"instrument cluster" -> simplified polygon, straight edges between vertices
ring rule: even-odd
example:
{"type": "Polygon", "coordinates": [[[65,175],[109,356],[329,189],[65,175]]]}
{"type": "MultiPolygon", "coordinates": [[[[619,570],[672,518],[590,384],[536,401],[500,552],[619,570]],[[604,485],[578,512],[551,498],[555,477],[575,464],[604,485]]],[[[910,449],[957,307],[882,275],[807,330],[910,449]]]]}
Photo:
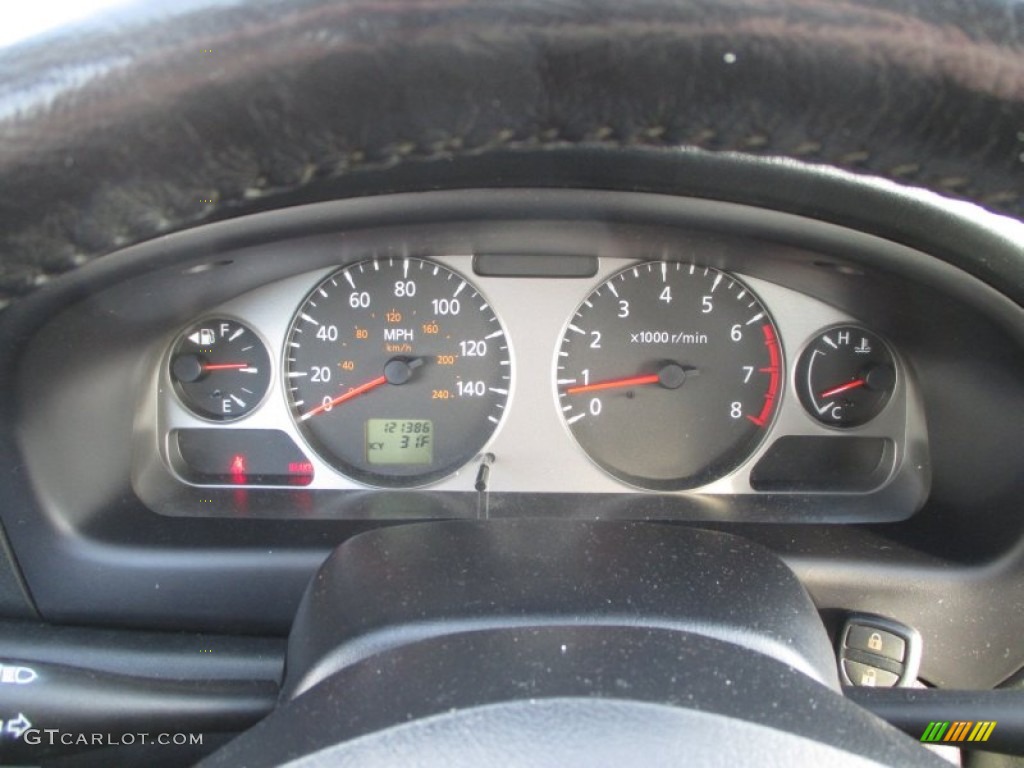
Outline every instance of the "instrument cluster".
{"type": "Polygon", "coordinates": [[[859,320],[792,288],[690,261],[593,258],[587,274],[525,275],[500,269],[471,256],[372,256],[272,283],[209,310],[169,336],[142,406],[155,405],[156,416],[140,446],[154,445],[169,478],[196,488],[366,489],[567,493],[631,493],[738,495],[781,493],[867,494],[890,483],[924,426],[909,372],[889,343],[859,320]]]}

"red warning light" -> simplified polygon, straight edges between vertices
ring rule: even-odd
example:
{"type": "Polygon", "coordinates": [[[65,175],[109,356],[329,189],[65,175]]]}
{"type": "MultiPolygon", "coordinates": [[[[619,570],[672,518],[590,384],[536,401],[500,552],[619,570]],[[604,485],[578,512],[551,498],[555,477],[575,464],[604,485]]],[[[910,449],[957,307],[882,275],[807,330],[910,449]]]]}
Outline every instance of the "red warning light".
{"type": "Polygon", "coordinates": [[[237,484],[243,484],[246,482],[247,468],[245,456],[242,454],[236,454],[231,461],[230,470],[232,481],[237,484]]]}
{"type": "Polygon", "coordinates": [[[297,486],[304,486],[308,485],[312,482],[314,471],[312,463],[307,461],[296,461],[288,463],[288,472],[290,473],[289,484],[297,486]]]}

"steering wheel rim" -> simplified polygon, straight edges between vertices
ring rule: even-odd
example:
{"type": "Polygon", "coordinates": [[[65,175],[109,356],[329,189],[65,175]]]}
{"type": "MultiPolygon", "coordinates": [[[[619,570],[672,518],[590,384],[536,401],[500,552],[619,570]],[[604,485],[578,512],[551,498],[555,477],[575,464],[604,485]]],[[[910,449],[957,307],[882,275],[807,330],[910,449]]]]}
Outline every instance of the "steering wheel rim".
{"type": "MultiPolygon", "coordinates": [[[[795,169],[821,165],[918,186],[1019,217],[1024,210],[1019,183],[1024,68],[1019,7],[997,0],[947,4],[854,0],[845,3],[672,0],[525,3],[411,2],[392,3],[258,0],[228,5],[200,0],[157,10],[142,2],[1,52],[0,64],[0,303],[6,304],[54,278],[121,247],[208,221],[311,200],[452,186],[540,184],[668,191],[778,207],[909,237],[906,205],[894,217],[881,202],[868,210],[823,180],[781,181],[795,169]]],[[[1001,243],[989,241],[984,256],[960,258],[960,264],[1003,291],[1022,292],[1021,264],[1001,243]]],[[[934,215],[915,224],[923,231],[942,224],[934,215]]],[[[950,232],[932,238],[940,251],[950,232]]]]}

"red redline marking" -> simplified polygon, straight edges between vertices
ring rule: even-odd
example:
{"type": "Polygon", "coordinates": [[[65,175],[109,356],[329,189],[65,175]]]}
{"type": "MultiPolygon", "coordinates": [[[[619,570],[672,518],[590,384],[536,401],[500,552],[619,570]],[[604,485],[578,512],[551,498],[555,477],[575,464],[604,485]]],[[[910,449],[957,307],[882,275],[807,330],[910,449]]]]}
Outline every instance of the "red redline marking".
{"type": "Polygon", "coordinates": [[[604,390],[608,389],[652,384],[657,383],[661,380],[657,374],[617,379],[585,385],[576,386],[566,389],[566,394],[574,394],[604,390]]]}
{"type": "Polygon", "coordinates": [[[371,390],[386,383],[388,379],[383,374],[375,379],[352,389],[341,395],[307,412],[302,418],[309,418],[317,414],[371,390]]]}
{"type": "Polygon", "coordinates": [[[775,399],[774,395],[768,394],[770,395],[766,395],[765,402],[761,412],[758,417],[761,427],[766,423],[775,399]]]}
{"type": "Polygon", "coordinates": [[[768,421],[778,393],[780,380],[780,358],[777,339],[770,325],[764,324],[762,329],[769,355],[769,367],[760,369],[760,372],[765,372],[770,374],[768,389],[765,395],[764,404],[761,411],[757,417],[748,415],[747,418],[758,426],[763,428],[768,421]]]}

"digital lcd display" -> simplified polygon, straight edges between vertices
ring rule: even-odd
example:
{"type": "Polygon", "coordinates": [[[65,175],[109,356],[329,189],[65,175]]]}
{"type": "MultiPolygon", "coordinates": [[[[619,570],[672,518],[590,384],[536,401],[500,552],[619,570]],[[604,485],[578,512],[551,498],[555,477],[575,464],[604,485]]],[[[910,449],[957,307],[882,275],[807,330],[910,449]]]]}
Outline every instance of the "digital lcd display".
{"type": "Polygon", "coordinates": [[[433,462],[433,424],[432,420],[414,419],[368,419],[366,423],[366,453],[368,463],[375,465],[425,465],[433,462]]]}

